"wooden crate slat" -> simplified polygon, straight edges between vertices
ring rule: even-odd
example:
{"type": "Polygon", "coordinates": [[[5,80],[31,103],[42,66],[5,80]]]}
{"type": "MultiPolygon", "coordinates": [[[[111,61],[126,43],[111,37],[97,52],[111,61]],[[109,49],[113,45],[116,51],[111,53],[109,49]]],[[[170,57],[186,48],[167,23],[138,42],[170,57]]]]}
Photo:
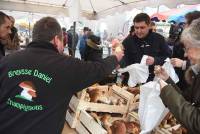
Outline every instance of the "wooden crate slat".
{"type": "Polygon", "coordinates": [[[127,106],[125,105],[120,105],[122,106],[117,105],[113,105],[98,103],[88,102],[83,100],[79,100],[76,96],[73,96],[69,104],[69,106],[72,110],[72,111],[76,112],[78,110],[85,110],[89,111],[104,112],[115,113],[119,113],[123,114],[127,112],[127,106]]]}
{"type": "Polygon", "coordinates": [[[112,86],[113,92],[122,97],[126,99],[127,100],[133,99],[134,97],[134,95],[125,90],[118,86],[114,85],[112,86]]]}
{"type": "Polygon", "coordinates": [[[73,112],[76,112],[78,107],[80,103],[80,100],[74,95],[73,95],[69,103],[69,106],[73,112]]]}
{"type": "Polygon", "coordinates": [[[72,115],[68,112],[70,111],[67,111],[66,116],[66,120],[71,128],[75,128],[77,124],[78,120],[79,119],[75,118],[76,117],[72,115]]]}
{"type": "Polygon", "coordinates": [[[75,129],[76,129],[76,131],[80,134],[90,134],[86,128],[84,127],[80,121],[78,121],[75,129]]]}
{"type": "Polygon", "coordinates": [[[80,120],[89,131],[93,134],[107,134],[107,131],[94,120],[86,111],[82,110],[80,114],[80,120]]]}
{"type": "Polygon", "coordinates": [[[127,112],[132,112],[132,110],[135,110],[139,108],[139,102],[136,102],[129,105],[129,111],[127,112]]]}
{"type": "Polygon", "coordinates": [[[108,85],[103,85],[101,86],[92,86],[87,88],[90,89],[99,89],[103,91],[108,91],[109,87],[108,85]]]}
{"type": "Polygon", "coordinates": [[[167,130],[172,131],[172,129],[176,130],[180,128],[181,126],[181,124],[178,124],[174,126],[167,129],[167,130]]]}
{"type": "Polygon", "coordinates": [[[104,112],[115,113],[119,113],[123,114],[127,112],[127,106],[123,105],[124,106],[112,105],[105,104],[99,103],[94,103],[90,102],[82,101],[79,106],[79,110],[80,109],[88,111],[104,112]]]}
{"type": "Polygon", "coordinates": [[[161,131],[165,134],[170,134],[172,133],[167,130],[163,128],[160,128],[161,131]]]}
{"type": "Polygon", "coordinates": [[[138,113],[134,112],[132,112],[128,114],[137,120],[139,120],[139,118],[138,113]]]}
{"type": "Polygon", "coordinates": [[[164,132],[160,129],[156,128],[154,134],[167,134],[164,132]]]}

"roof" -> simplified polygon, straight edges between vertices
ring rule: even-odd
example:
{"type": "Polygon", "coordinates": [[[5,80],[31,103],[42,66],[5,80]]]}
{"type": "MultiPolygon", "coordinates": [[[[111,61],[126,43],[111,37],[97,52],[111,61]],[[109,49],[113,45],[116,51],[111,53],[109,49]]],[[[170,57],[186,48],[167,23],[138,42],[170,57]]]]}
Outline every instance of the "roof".
{"type": "Polygon", "coordinates": [[[37,13],[52,14],[57,15],[70,16],[71,13],[77,12],[82,16],[87,18],[88,19],[97,19],[105,17],[108,15],[112,15],[116,13],[120,13],[123,11],[131,10],[135,8],[140,9],[144,9],[144,7],[155,7],[159,5],[165,5],[171,8],[173,8],[180,4],[196,4],[200,3],[200,1],[198,0],[1,0],[0,3],[0,9],[3,10],[21,11],[37,13]]]}

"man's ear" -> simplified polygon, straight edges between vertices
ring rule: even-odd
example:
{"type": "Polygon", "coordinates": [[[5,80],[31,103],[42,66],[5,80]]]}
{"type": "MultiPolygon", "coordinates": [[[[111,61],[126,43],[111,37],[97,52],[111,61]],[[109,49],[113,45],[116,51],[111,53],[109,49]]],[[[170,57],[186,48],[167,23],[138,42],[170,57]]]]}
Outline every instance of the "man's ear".
{"type": "Polygon", "coordinates": [[[56,49],[59,42],[59,39],[57,34],[56,37],[55,35],[51,42],[56,49]]]}

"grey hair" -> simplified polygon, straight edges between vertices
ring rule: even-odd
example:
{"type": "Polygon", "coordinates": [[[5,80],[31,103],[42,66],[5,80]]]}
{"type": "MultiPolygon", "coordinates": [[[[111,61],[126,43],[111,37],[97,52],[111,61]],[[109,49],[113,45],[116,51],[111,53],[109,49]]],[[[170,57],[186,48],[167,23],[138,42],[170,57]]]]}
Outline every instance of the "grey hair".
{"type": "Polygon", "coordinates": [[[181,42],[185,44],[188,43],[189,43],[189,46],[187,47],[195,47],[200,48],[200,18],[195,20],[194,20],[188,28],[184,29],[184,30],[181,35],[181,42]]]}

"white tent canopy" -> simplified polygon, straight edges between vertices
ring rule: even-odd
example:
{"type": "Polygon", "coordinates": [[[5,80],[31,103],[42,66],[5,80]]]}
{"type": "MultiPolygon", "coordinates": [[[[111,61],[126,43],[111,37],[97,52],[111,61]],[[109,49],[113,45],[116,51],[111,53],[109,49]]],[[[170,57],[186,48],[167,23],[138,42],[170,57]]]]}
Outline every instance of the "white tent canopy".
{"type": "Polygon", "coordinates": [[[18,11],[22,11],[34,13],[38,13],[51,14],[61,16],[69,16],[69,9],[74,7],[74,5],[72,5],[73,1],[78,1],[80,4],[80,12],[81,16],[85,17],[88,19],[99,19],[107,16],[108,15],[113,15],[117,13],[121,13],[127,11],[129,11],[135,8],[142,10],[144,10],[146,6],[147,7],[159,7],[159,5],[166,5],[167,7],[174,8],[181,4],[196,4],[200,3],[200,1],[198,0],[1,0],[0,3],[0,9],[3,10],[18,11]]]}
{"type": "Polygon", "coordinates": [[[13,16],[19,21],[25,21],[31,24],[34,24],[34,22],[42,17],[46,16],[50,16],[54,17],[58,20],[60,24],[68,29],[72,25],[74,20],[78,21],[77,25],[80,31],[81,27],[87,26],[91,28],[95,33],[103,32],[105,29],[109,35],[117,36],[120,33],[127,34],[131,25],[132,25],[132,21],[136,14],[143,12],[147,13],[151,16],[152,14],[164,11],[167,11],[173,8],[181,7],[183,4],[187,5],[200,4],[200,0],[0,0],[0,9],[9,15],[13,16]]]}

